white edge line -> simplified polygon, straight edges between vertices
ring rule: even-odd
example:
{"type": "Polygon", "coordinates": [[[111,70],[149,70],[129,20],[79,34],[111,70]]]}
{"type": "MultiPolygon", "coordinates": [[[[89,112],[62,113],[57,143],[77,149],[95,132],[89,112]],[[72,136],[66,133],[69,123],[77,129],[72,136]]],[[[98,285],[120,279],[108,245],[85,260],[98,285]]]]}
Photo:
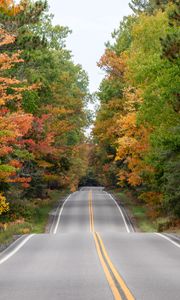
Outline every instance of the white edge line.
{"type": "MultiPolygon", "coordinates": [[[[53,229],[55,221],[55,218],[58,212],[58,210],[62,207],[61,204],[61,200],[60,202],[55,211],[55,212],[51,226],[49,233],[51,234],[53,230],[53,232],[54,232],[53,229]]],[[[55,233],[53,233],[53,234],[54,234],[55,233]]]]}
{"type": "Polygon", "coordinates": [[[109,197],[113,200],[117,207],[123,219],[127,232],[130,233],[130,230],[127,223],[123,213],[120,207],[115,200],[111,195],[112,194],[110,194],[106,192],[105,192],[108,196],[109,194],[109,197]]]}
{"type": "Polygon", "coordinates": [[[160,233],[156,233],[154,234],[158,235],[167,240],[177,247],[180,248],[180,244],[177,243],[172,240],[166,236],[160,233]]]}
{"type": "Polygon", "coordinates": [[[49,233],[51,234],[53,230],[53,227],[55,222],[55,218],[57,214],[58,210],[60,207],[60,202],[58,206],[55,211],[55,212],[51,226],[49,233]]]}
{"type": "Polygon", "coordinates": [[[54,229],[53,234],[56,234],[59,224],[62,212],[65,205],[68,200],[71,196],[72,194],[68,196],[64,202],[58,215],[58,217],[55,228],[54,229]]]}
{"type": "Polygon", "coordinates": [[[4,263],[6,261],[21,249],[27,242],[27,241],[31,239],[35,234],[30,234],[32,235],[27,236],[18,246],[3,258],[0,260],[0,264],[4,263]]]}
{"type": "Polygon", "coordinates": [[[134,228],[128,215],[125,209],[126,208],[123,208],[124,212],[123,211],[124,216],[128,219],[126,220],[129,220],[129,224],[128,227],[129,225],[131,229],[130,232],[135,232],[134,228]]]}

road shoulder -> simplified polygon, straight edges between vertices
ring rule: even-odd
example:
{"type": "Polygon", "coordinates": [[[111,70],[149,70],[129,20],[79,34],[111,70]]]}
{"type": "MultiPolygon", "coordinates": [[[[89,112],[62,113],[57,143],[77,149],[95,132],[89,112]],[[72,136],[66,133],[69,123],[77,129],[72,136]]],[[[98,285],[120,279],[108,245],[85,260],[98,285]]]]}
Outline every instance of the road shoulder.
{"type": "Polygon", "coordinates": [[[110,189],[112,190],[108,190],[108,191],[114,198],[118,204],[121,208],[125,216],[129,221],[132,225],[133,228],[135,232],[156,232],[156,228],[152,221],[147,217],[146,212],[144,207],[138,204],[129,197],[123,192],[118,190],[119,189],[110,189]]]}

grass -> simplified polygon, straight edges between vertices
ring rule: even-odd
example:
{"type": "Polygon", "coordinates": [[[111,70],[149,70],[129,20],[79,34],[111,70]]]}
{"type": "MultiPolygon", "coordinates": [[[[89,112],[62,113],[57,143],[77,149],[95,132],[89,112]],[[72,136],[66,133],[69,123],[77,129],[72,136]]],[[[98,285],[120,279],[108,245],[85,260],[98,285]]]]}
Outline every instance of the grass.
{"type": "Polygon", "coordinates": [[[14,236],[16,236],[24,234],[31,232],[32,228],[31,224],[26,222],[22,224],[19,224],[12,226],[8,228],[4,231],[0,233],[0,244],[8,244],[12,241],[14,236]]]}
{"type": "Polygon", "coordinates": [[[23,234],[36,233],[40,234],[45,232],[45,229],[48,222],[49,216],[50,211],[51,211],[59,199],[63,198],[67,192],[68,191],[61,191],[53,190],[55,191],[50,191],[49,194],[50,198],[49,199],[33,201],[33,212],[23,223],[17,224],[16,223],[11,225],[7,226],[6,230],[2,232],[0,232],[0,244],[8,244],[13,240],[15,236],[18,236],[23,234]],[[34,203],[36,203],[35,207],[34,208],[34,203]]]}
{"type": "Polygon", "coordinates": [[[130,194],[129,191],[120,191],[117,189],[112,190],[112,191],[121,204],[122,204],[128,209],[130,217],[132,218],[134,222],[137,229],[138,230],[142,232],[168,232],[180,234],[180,221],[176,219],[171,216],[165,215],[167,216],[160,216],[153,219],[149,217],[149,212],[147,206],[142,202],[141,202],[135,197],[130,194]]]}
{"type": "Polygon", "coordinates": [[[45,228],[47,224],[49,217],[49,213],[53,208],[60,198],[62,198],[68,192],[66,191],[61,191],[55,190],[49,192],[50,200],[44,202],[43,200],[42,203],[39,207],[38,206],[35,210],[35,212],[31,220],[32,227],[32,231],[30,232],[37,233],[43,233],[45,232],[45,228]]]}
{"type": "Polygon", "coordinates": [[[31,232],[36,233],[44,233],[46,225],[48,221],[49,215],[49,213],[52,209],[56,201],[51,201],[48,203],[43,205],[43,204],[39,207],[35,209],[35,212],[30,221],[31,226],[32,224],[32,228],[31,232]]]}
{"type": "Polygon", "coordinates": [[[134,220],[135,226],[139,231],[144,232],[152,232],[157,231],[158,227],[158,224],[150,219],[148,216],[147,208],[146,207],[144,203],[139,204],[137,200],[133,199],[129,196],[127,196],[125,191],[118,192],[120,191],[117,190],[112,190],[111,192],[114,194],[121,204],[122,204],[128,209],[130,217],[134,220]]]}

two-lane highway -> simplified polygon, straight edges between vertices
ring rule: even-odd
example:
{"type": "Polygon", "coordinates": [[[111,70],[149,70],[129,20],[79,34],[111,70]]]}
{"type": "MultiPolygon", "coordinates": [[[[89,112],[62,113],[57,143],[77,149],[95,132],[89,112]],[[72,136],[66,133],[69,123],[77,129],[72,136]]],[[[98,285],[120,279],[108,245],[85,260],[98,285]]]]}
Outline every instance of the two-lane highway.
{"type": "Polygon", "coordinates": [[[111,196],[100,188],[86,187],[75,193],[71,194],[65,202],[62,208],[58,208],[52,226],[50,234],[35,235],[21,239],[14,246],[0,255],[0,300],[51,300],[114,300],[134,300],[180,300],[180,247],[178,243],[157,234],[134,233],[130,223],[111,196]]]}
{"type": "Polygon", "coordinates": [[[74,193],[69,197],[64,206],[59,222],[57,229],[54,233],[73,233],[71,232],[90,233],[90,213],[89,206],[92,200],[93,213],[94,213],[93,219],[96,226],[96,230],[99,231],[107,232],[109,231],[127,232],[126,225],[115,203],[107,193],[103,191],[103,188],[83,188],[78,192],[74,193]]]}

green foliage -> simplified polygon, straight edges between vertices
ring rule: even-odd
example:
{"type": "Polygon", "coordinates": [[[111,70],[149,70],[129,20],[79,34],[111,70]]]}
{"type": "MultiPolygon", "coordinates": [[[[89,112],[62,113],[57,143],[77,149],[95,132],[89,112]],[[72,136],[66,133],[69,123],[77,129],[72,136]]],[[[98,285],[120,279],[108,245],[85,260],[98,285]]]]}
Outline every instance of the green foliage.
{"type": "Polygon", "coordinates": [[[111,45],[109,42],[105,45],[109,48],[112,49],[118,54],[126,50],[130,47],[132,40],[132,29],[137,19],[137,17],[135,16],[127,16],[129,17],[124,17],[122,22],[120,22],[120,24],[119,28],[112,33],[112,37],[114,40],[114,45],[111,45]]]}
{"type": "Polygon", "coordinates": [[[3,245],[8,245],[8,243],[12,243],[13,239],[14,236],[23,235],[21,234],[26,234],[30,233],[32,229],[32,225],[30,223],[26,222],[23,223],[17,224],[16,224],[7,228],[5,231],[1,232],[0,237],[0,244],[3,245]]]}
{"type": "Polygon", "coordinates": [[[10,210],[8,214],[7,214],[10,221],[13,221],[17,219],[23,218],[27,220],[28,222],[32,216],[34,212],[34,208],[32,204],[29,201],[25,200],[17,200],[13,201],[14,200],[10,201],[10,210]]]}
{"type": "Polygon", "coordinates": [[[143,232],[153,232],[157,231],[158,227],[158,224],[148,217],[148,210],[146,205],[138,200],[136,196],[131,191],[131,193],[127,190],[121,190],[119,193],[118,189],[113,189],[112,192],[116,195],[116,199],[119,199],[120,203],[125,206],[128,210],[132,220],[134,221],[133,223],[139,229],[143,232]]]}
{"type": "Polygon", "coordinates": [[[132,9],[134,13],[141,13],[146,11],[147,12],[152,12],[154,8],[153,2],[155,1],[149,0],[131,0],[130,4],[129,5],[131,9],[132,9]]]}
{"type": "Polygon", "coordinates": [[[29,161],[34,160],[34,156],[32,152],[31,154],[29,151],[25,149],[21,150],[22,149],[16,149],[14,152],[15,157],[16,157],[21,160],[25,161],[29,161]]]}
{"type": "Polygon", "coordinates": [[[101,82],[99,94],[100,105],[95,122],[94,137],[96,145],[93,158],[95,174],[100,173],[103,183],[107,185],[123,184],[130,188],[139,185],[136,189],[146,203],[151,217],[157,217],[161,214],[178,217],[180,216],[180,194],[178,182],[180,176],[179,153],[180,146],[179,89],[180,82],[179,71],[179,10],[178,1],[149,1],[133,0],[130,5],[135,15],[126,17],[120,24],[119,29],[113,32],[114,44],[107,43],[107,49],[99,64],[106,72],[106,78],[101,82]]]}
{"type": "Polygon", "coordinates": [[[15,171],[15,168],[14,167],[7,164],[1,164],[0,167],[0,172],[4,173],[8,172],[6,173],[11,173],[15,171]]]}
{"type": "MultiPolygon", "coordinates": [[[[155,13],[155,11],[159,9],[163,10],[167,7],[165,6],[171,1],[167,0],[131,0],[130,4],[129,5],[131,9],[132,9],[134,13],[139,14],[143,12],[148,13],[146,14],[151,14],[155,13]]],[[[178,0],[176,0],[172,2],[176,2],[178,0]]]]}
{"type": "Polygon", "coordinates": [[[34,115],[38,113],[38,107],[40,103],[40,97],[38,95],[37,91],[25,91],[23,94],[23,98],[22,105],[25,112],[30,113],[34,115]]]}
{"type": "MultiPolygon", "coordinates": [[[[5,3],[0,4],[0,27],[6,42],[0,41],[0,49],[3,54],[1,58],[9,56],[9,65],[1,70],[1,76],[7,77],[7,84],[2,85],[7,93],[7,97],[2,100],[3,105],[0,106],[0,118],[2,114],[0,126],[0,142],[3,147],[0,156],[1,161],[0,170],[0,191],[5,192],[1,196],[1,203],[4,203],[5,196],[9,200],[36,198],[46,198],[46,187],[52,189],[61,187],[75,190],[78,186],[79,180],[85,173],[87,166],[87,160],[84,129],[89,123],[87,109],[89,98],[87,75],[80,65],[73,63],[71,52],[66,47],[66,38],[71,32],[69,28],[59,25],[53,25],[53,16],[49,14],[47,1],[41,1],[21,0],[19,6],[12,7],[13,1],[7,8],[5,3]],[[11,98],[17,92],[17,101],[11,98]],[[19,89],[14,91],[17,83],[19,84],[19,89]],[[14,57],[17,64],[10,60],[14,57]],[[12,82],[12,78],[18,79],[12,82]],[[6,98],[11,100],[5,102],[6,98]],[[4,122],[9,126],[4,126],[4,122]]],[[[24,218],[22,204],[18,208],[14,203],[14,208],[10,206],[10,212],[19,211],[24,218]]]]}
{"type": "Polygon", "coordinates": [[[180,40],[180,26],[179,28],[180,22],[180,10],[178,1],[171,1],[175,4],[174,5],[169,6],[168,13],[169,25],[169,29],[166,37],[165,38],[161,38],[161,42],[163,47],[163,51],[162,56],[167,58],[167,59],[171,61],[176,60],[179,58],[180,40]]]}

